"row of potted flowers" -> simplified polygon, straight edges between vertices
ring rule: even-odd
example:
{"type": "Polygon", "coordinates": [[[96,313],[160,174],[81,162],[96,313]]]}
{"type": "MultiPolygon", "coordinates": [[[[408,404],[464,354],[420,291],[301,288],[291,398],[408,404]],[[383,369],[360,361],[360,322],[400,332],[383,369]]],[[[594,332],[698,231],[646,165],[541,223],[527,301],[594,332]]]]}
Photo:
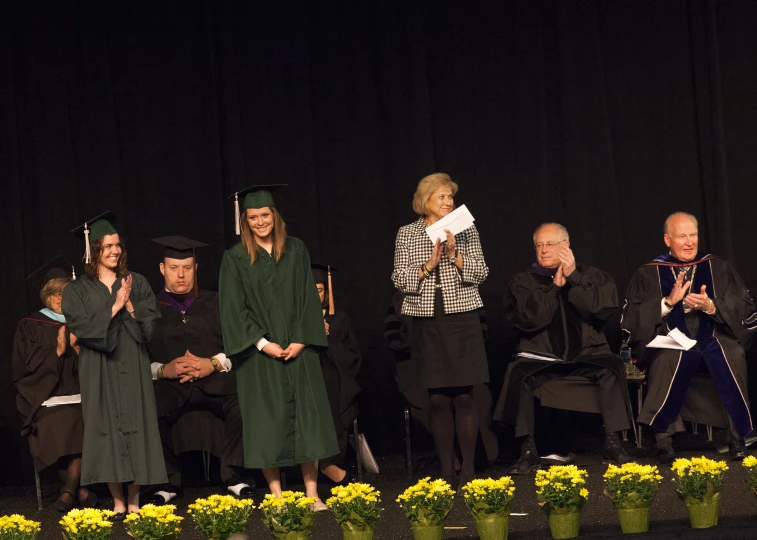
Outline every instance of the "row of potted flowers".
{"type": "MultiPolygon", "coordinates": [[[[590,494],[585,486],[588,473],[571,464],[537,471],[535,481],[539,505],[547,512],[552,536],[557,539],[578,537],[580,511],[590,494]]],[[[656,466],[627,463],[620,467],[610,465],[604,475],[604,493],[616,506],[623,532],[643,532],[648,530],[649,508],[662,480],[656,466]]],[[[688,508],[692,527],[699,528],[717,525],[720,495],[727,466],[725,462],[696,457],[676,460],[672,466],[678,494],[688,508]]],[[[398,496],[397,501],[410,523],[415,540],[440,540],[443,536],[444,522],[451,509],[455,493],[446,481],[423,478],[398,496]]],[[[498,479],[476,479],[463,486],[464,500],[474,518],[481,540],[503,540],[507,538],[510,511],[516,486],[509,476],[498,479]]],[[[334,488],[327,502],[342,530],[345,540],[372,540],[375,525],[380,513],[380,492],[370,485],[355,483],[334,488]]],[[[239,499],[225,495],[213,495],[189,505],[188,512],[197,527],[207,538],[220,539],[244,532],[254,506],[252,499],[239,499]]],[[[276,539],[297,540],[309,538],[313,525],[312,499],[299,492],[286,491],[279,498],[268,494],[260,505],[267,528],[276,539]]],[[[128,515],[125,522],[129,535],[137,540],[174,539],[181,533],[183,517],[176,515],[174,506],[145,505],[138,513],[128,515]]],[[[113,512],[95,509],[74,509],[60,520],[66,540],[104,540],[110,537],[113,512]]],[[[40,531],[40,524],[18,515],[0,516],[0,540],[33,540],[40,531]]],[[[749,455],[741,464],[750,471],[748,483],[750,489],[757,494],[757,458],[749,455]]]]}

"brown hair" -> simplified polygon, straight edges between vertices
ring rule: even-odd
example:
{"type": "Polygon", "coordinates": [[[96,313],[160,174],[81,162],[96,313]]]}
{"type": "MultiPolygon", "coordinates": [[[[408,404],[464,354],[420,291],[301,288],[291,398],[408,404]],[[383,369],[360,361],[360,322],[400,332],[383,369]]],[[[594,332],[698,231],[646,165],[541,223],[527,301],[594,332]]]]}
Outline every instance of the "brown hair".
{"type": "MultiPolygon", "coordinates": [[[[267,207],[271,210],[273,217],[273,250],[274,260],[278,263],[285,250],[286,240],[287,238],[286,225],[280,213],[273,207],[267,207]]],[[[240,221],[241,241],[244,251],[249,255],[251,266],[255,263],[259,256],[258,246],[255,240],[246,218],[247,212],[246,210],[240,214],[240,221]]]]}
{"type": "Polygon", "coordinates": [[[66,285],[72,281],[71,278],[64,277],[51,278],[47,283],[46,282],[40,291],[40,298],[45,307],[50,308],[49,297],[62,292],[66,285]]]}
{"type": "Polygon", "coordinates": [[[434,193],[440,189],[447,188],[451,190],[454,197],[458,190],[458,186],[447,173],[433,173],[421,179],[418,184],[413,199],[412,206],[414,211],[420,216],[426,216],[427,212],[427,205],[429,200],[434,193]]]}
{"type": "MultiPolygon", "coordinates": [[[[99,279],[98,266],[102,250],[102,239],[98,238],[90,243],[90,251],[91,255],[89,263],[85,263],[84,269],[87,276],[92,279],[99,279]]],[[[119,258],[116,270],[117,275],[125,276],[128,272],[127,263],[127,253],[126,248],[123,242],[120,242],[122,252],[119,258]]]]}

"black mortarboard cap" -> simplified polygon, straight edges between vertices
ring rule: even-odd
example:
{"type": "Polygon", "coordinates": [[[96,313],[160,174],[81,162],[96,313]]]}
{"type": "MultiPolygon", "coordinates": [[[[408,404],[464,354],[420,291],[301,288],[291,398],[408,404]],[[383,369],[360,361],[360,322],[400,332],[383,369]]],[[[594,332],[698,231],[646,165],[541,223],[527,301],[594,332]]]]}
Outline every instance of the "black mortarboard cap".
{"type": "Polygon", "coordinates": [[[117,219],[109,210],[93,218],[74,228],[71,232],[80,238],[85,239],[85,262],[90,263],[90,242],[94,241],[107,235],[118,234],[115,225],[117,219]]]}
{"type": "Polygon", "coordinates": [[[321,283],[327,286],[329,298],[329,314],[334,315],[334,303],[332,283],[331,273],[338,270],[338,269],[326,264],[314,262],[310,264],[315,283],[321,283]]]}
{"type": "Polygon", "coordinates": [[[52,279],[62,277],[76,278],[73,274],[73,266],[63,257],[58,255],[34,271],[27,277],[27,281],[34,281],[38,280],[40,285],[43,286],[52,279]]]}
{"type": "Polygon", "coordinates": [[[287,186],[287,184],[266,184],[262,185],[253,185],[238,191],[227,198],[234,199],[235,208],[236,234],[240,235],[240,220],[241,210],[245,210],[250,208],[257,209],[267,207],[275,208],[275,204],[272,193],[282,188],[287,186]],[[239,200],[240,195],[244,198],[240,207],[239,200]]]}
{"type": "Polygon", "coordinates": [[[164,247],[164,257],[177,259],[181,260],[195,256],[194,248],[206,247],[208,244],[194,240],[181,236],[176,235],[152,239],[151,241],[164,247]]]}

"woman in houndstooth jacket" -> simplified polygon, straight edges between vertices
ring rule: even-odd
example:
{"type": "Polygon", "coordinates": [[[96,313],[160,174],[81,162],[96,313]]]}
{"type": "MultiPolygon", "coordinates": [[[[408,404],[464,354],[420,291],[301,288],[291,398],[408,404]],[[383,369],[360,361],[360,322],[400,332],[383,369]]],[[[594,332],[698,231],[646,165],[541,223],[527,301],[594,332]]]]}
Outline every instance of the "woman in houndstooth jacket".
{"type": "Polygon", "coordinates": [[[472,385],[489,382],[485,347],[477,310],[483,306],[478,289],[488,274],[477,230],[474,226],[454,236],[446,230],[446,240],[434,244],[424,230],[454,210],[454,198],[459,186],[446,174],[434,173],[419,181],[413,200],[413,209],[421,218],[400,228],[396,238],[393,281],[398,290],[405,293],[401,314],[414,316],[411,344],[413,360],[421,363],[421,382],[428,389],[430,401],[430,425],[443,475],[454,487],[458,484],[453,464],[455,434],[462,454],[462,466],[459,485],[463,485],[473,477],[475,448],[478,429],[478,420],[472,394],[472,385]]]}

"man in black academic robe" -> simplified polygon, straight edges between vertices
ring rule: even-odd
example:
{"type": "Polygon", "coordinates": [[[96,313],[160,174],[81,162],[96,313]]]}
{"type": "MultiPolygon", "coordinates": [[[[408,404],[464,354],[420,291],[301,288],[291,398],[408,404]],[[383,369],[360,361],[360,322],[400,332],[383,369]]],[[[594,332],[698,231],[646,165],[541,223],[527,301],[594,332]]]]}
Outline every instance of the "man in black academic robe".
{"type": "Polygon", "coordinates": [[[710,425],[729,428],[729,454],[732,459],[742,459],[746,452],[743,439],[753,432],[747,390],[747,370],[744,347],[751,335],[741,322],[754,310],[754,304],[742,279],[728,262],[716,256],[698,252],[698,225],[695,217],[680,211],[669,216],[665,223],[664,240],[670,251],[638,269],[629,284],[622,325],[629,332],[633,355],[648,378],[648,391],[638,418],[639,422],[650,425],[656,432],[658,458],[663,464],[671,463],[675,457],[671,435],[684,429],[681,417],[710,425]],[[698,343],[686,351],[646,346],[658,335],[666,335],[675,328],[698,343]],[[708,387],[691,386],[699,373],[710,374],[705,379],[712,391],[704,392],[708,387]]]}
{"type": "Polygon", "coordinates": [[[346,458],[349,432],[358,412],[357,397],[361,390],[358,381],[358,376],[362,360],[356,335],[353,330],[351,321],[347,313],[333,308],[333,292],[330,273],[336,270],[327,265],[311,263],[312,271],[315,283],[321,302],[324,319],[324,327],[327,333],[328,349],[319,352],[322,371],[338,441],[340,454],[319,460],[319,470],[333,482],[344,483],[352,478],[346,472],[346,458]]]}
{"type": "Polygon", "coordinates": [[[218,293],[198,289],[196,278],[197,264],[193,248],[206,245],[181,237],[167,237],[153,240],[164,246],[164,256],[159,268],[164,277],[164,285],[156,295],[162,315],[155,327],[149,350],[153,362],[152,367],[160,432],[169,484],[160,488],[152,499],[156,504],[166,504],[181,493],[182,482],[179,458],[173,447],[171,429],[183,415],[193,411],[208,411],[224,421],[224,428],[221,461],[221,479],[234,495],[245,496],[252,494],[251,486],[239,476],[239,468],[243,468],[242,422],[237,393],[236,377],[230,361],[223,352],[218,293]]]}
{"type": "Polygon", "coordinates": [[[525,437],[519,461],[509,470],[509,474],[525,474],[538,467],[539,458],[534,441],[534,389],[549,380],[573,376],[586,377],[597,385],[606,435],[603,453],[608,462],[623,463],[632,460],[619,442],[618,432],[632,426],[624,363],[611,351],[601,329],[618,306],[617,291],[613,279],[602,270],[576,262],[571,250],[567,230],[560,224],[547,223],[539,226],[534,235],[537,262],[528,270],[513,276],[504,300],[506,317],[510,324],[522,332],[518,349],[554,359],[544,360],[518,359],[509,366],[505,381],[493,418],[515,426],[515,437],[525,437]]]}

